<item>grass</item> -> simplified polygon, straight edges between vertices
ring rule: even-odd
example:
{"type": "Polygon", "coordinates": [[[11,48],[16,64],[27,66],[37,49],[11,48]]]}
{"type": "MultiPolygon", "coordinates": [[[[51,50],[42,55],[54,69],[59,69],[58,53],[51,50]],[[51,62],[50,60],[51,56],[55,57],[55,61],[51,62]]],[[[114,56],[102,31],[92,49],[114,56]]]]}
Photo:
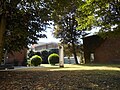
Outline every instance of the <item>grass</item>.
{"type": "Polygon", "coordinates": [[[36,67],[29,67],[25,68],[27,67],[23,68],[16,69],[14,70],[28,71],[35,71],[33,70],[38,71],[70,71],[79,70],[77,71],[82,70],[113,70],[120,71],[120,65],[110,64],[84,64],[80,65],[72,64],[64,64],[64,68],[60,68],[59,65],[55,65],[54,67],[54,65],[46,64],[41,64],[40,66],[36,67]]]}
{"type": "Polygon", "coordinates": [[[113,67],[120,67],[120,64],[94,64],[90,63],[92,64],[82,64],[80,65],[86,66],[99,67],[100,66],[113,67]]]}
{"type": "Polygon", "coordinates": [[[0,89],[3,90],[120,90],[120,69],[119,65],[115,65],[95,64],[75,65],[67,64],[64,65],[64,68],[60,68],[59,65],[53,66],[46,64],[42,64],[41,67],[36,67],[22,68],[18,68],[14,70],[12,70],[0,71],[0,89]]]}

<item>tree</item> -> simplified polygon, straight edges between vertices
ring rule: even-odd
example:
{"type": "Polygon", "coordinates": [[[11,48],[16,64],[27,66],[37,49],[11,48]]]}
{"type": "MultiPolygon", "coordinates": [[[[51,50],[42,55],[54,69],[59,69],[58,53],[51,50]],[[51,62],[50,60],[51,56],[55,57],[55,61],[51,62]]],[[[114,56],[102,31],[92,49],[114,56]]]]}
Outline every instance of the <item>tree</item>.
{"type": "Polygon", "coordinates": [[[84,0],[81,4],[78,10],[80,12],[78,12],[79,14],[77,20],[80,26],[79,25],[78,29],[88,28],[90,31],[91,27],[100,27],[101,31],[100,29],[100,32],[113,31],[115,30],[119,32],[120,26],[120,0],[84,0]]]}
{"type": "Polygon", "coordinates": [[[111,36],[115,37],[116,35],[119,36],[120,34],[120,0],[82,0],[82,4],[81,2],[79,9],[78,7],[77,18],[77,20],[79,25],[78,25],[77,29],[81,30],[87,28],[87,30],[90,30],[95,27],[99,27],[100,29],[99,33],[105,37],[111,37],[111,36]]]}
{"type": "Polygon", "coordinates": [[[72,47],[71,49],[70,45],[66,44],[64,44],[64,50],[65,56],[69,57],[68,58],[72,57],[72,47]]]}
{"type": "Polygon", "coordinates": [[[49,3],[44,1],[45,0],[40,1],[34,0],[1,0],[0,3],[0,64],[2,59],[3,53],[4,50],[8,50],[8,52],[14,51],[18,51],[19,50],[27,47],[29,45],[27,44],[37,43],[38,38],[45,37],[46,37],[43,33],[42,35],[42,31],[45,31],[46,27],[47,24],[48,26],[48,21],[50,20],[50,16],[51,12],[48,7],[49,3]]]}
{"type": "Polygon", "coordinates": [[[42,63],[44,64],[48,64],[48,61],[49,51],[47,51],[46,49],[41,51],[41,56],[43,60],[42,63]]]}
{"type": "Polygon", "coordinates": [[[66,16],[66,14],[68,14],[70,12],[74,12],[75,9],[79,7],[79,6],[82,1],[80,0],[70,0],[72,1],[68,0],[52,0],[52,4],[50,4],[50,6],[52,10],[52,15],[51,13],[52,20],[54,23],[58,23],[58,22],[61,18],[62,16],[66,16]]]}
{"type": "Polygon", "coordinates": [[[76,28],[78,25],[76,20],[75,19],[75,13],[71,13],[70,11],[70,13],[63,17],[61,19],[59,22],[60,23],[57,23],[54,33],[54,36],[57,38],[61,38],[63,44],[67,44],[69,47],[73,47],[72,48],[71,52],[73,53],[75,60],[76,64],[78,64],[77,55],[76,53],[77,47],[76,47],[79,43],[80,45],[80,43],[79,39],[83,37],[81,36],[84,35],[84,31],[80,30],[76,30],[76,28]]]}
{"type": "MultiPolygon", "coordinates": [[[[68,44],[64,44],[64,50],[65,56],[69,57],[68,58],[72,57],[72,56],[73,52],[72,54],[73,51],[72,47],[69,43],[69,46],[68,44]]],[[[77,56],[79,56],[82,54],[79,52],[83,52],[83,48],[82,45],[78,45],[78,44],[74,47],[76,47],[76,49],[77,56]]]]}
{"type": "Polygon", "coordinates": [[[45,35],[41,33],[47,28],[44,26],[48,25],[48,21],[53,20],[56,24],[59,18],[60,20],[60,17],[65,15],[72,10],[75,10],[72,8],[74,8],[78,7],[82,0],[70,0],[72,1],[67,0],[63,1],[63,0],[26,0],[1,0],[0,3],[0,63],[2,59],[2,54],[4,50],[8,50],[8,52],[13,51],[19,50],[25,47],[27,47],[28,44],[36,43],[38,39],[38,37],[45,37],[45,35]]]}

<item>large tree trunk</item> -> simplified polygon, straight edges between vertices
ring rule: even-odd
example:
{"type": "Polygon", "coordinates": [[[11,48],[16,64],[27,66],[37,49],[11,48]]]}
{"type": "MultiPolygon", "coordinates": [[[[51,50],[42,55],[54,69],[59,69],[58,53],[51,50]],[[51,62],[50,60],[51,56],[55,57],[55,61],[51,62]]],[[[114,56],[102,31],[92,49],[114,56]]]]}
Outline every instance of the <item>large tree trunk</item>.
{"type": "Polygon", "coordinates": [[[3,36],[5,31],[6,23],[5,17],[1,15],[0,20],[0,63],[1,65],[3,54],[3,44],[4,40],[3,39],[4,37],[3,36]]]}
{"type": "Polygon", "coordinates": [[[73,49],[73,53],[76,64],[79,64],[77,59],[76,48],[74,43],[72,43],[73,49]]]}
{"type": "Polygon", "coordinates": [[[74,57],[76,64],[79,64],[77,58],[76,52],[73,52],[74,56],[74,57]]]}

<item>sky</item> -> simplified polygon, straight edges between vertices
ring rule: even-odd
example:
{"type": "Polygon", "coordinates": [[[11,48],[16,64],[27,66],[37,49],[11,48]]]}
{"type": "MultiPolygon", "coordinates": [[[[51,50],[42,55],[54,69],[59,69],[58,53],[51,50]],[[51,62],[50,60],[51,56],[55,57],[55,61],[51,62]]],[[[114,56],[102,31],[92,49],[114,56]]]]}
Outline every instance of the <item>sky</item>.
{"type": "Polygon", "coordinates": [[[60,39],[56,39],[53,35],[52,33],[53,29],[52,25],[51,28],[47,28],[46,30],[47,31],[43,33],[46,34],[47,38],[40,38],[39,40],[39,44],[40,42],[45,43],[54,42],[58,43],[60,39]]]}
{"type": "MultiPolygon", "coordinates": [[[[59,43],[60,39],[56,39],[53,35],[52,33],[53,29],[53,26],[50,27],[52,28],[47,28],[46,32],[43,33],[46,34],[47,38],[40,38],[38,42],[39,43],[45,43],[54,42],[59,43]]],[[[95,28],[90,31],[86,31],[89,33],[92,33],[89,35],[93,35],[94,33],[99,31],[99,28],[95,28]]]]}

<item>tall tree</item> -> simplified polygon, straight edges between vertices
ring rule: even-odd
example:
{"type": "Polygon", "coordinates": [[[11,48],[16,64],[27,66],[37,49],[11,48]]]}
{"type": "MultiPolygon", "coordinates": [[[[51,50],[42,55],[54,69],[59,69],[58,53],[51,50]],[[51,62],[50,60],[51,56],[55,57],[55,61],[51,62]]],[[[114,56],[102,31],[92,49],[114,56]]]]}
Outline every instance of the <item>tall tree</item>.
{"type": "Polygon", "coordinates": [[[63,44],[66,44],[70,46],[68,47],[72,47],[72,51],[71,51],[74,56],[76,64],[78,64],[77,55],[77,47],[76,47],[79,43],[80,45],[80,38],[82,38],[82,36],[84,33],[84,32],[80,30],[76,30],[76,28],[78,25],[76,20],[75,19],[75,13],[71,13],[71,12],[62,18],[61,19],[59,22],[60,23],[57,23],[54,33],[54,36],[57,38],[61,38],[63,44]]]}
{"type": "Polygon", "coordinates": [[[50,19],[51,10],[48,9],[50,9],[48,5],[50,4],[48,3],[52,0],[48,0],[49,2],[43,1],[45,0],[40,1],[34,0],[0,0],[0,64],[2,59],[4,49],[5,50],[12,51],[16,51],[21,49],[25,47],[27,47],[28,44],[36,43],[38,39],[38,38],[45,37],[44,33],[43,35],[42,32],[43,31],[45,31],[47,23],[50,19]]]}
{"type": "Polygon", "coordinates": [[[62,16],[66,16],[66,14],[68,14],[70,12],[74,12],[74,11],[78,6],[79,8],[79,6],[81,2],[81,0],[70,0],[72,1],[68,0],[53,0],[52,4],[50,4],[50,6],[52,10],[52,14],[51,15],[53,22],[58,23],[58,22],[61,18],[62,16]]]}
{"type": "Polygon", "coordinates": [[[52,15],[53,20],[55,25],[55,29],[54,34],[56,38],[61,38],[61,39],[63,42],[63,44],[69,44],[67,45],[72,46],[73,52],[76,63],[77,64],[78,64],[76,52],[76,44],[78,44],[78,37],[80,36],[79,34],[83,32],[81,31],[77,31],[76,29],[77,23],[75,19],[74,13],[76,12],[76,9],[79,5],[81,1],[82,0],[70,0],[72,1],[66,0],[64,1],[60,0],[56,0],[56,4],[53,4],[56,6],[53,6],[55,10],[54,11],[52,15]]]}
{"type": "Polygon", "coordinates": [[[48,25],[48,21],[51,20],[52,20],[55,22],[63,15],[64,15],[70,11],[73,7],[78,6],[79,0],[71,0],[71,2],[68,1],[70,0],[64,0],[66,1],[60,0],[0,0],[0,64],[2,59],[2,54],[4,50],[13,51],[19,50],[23,48],[24,47],[28,47],[26,46],[30,43],[36,43],[36,42],[38,39],[38,37],[44,37],[46,36],[42,34],[42,30],[43,32],[45,30],[45,26],[48,25]]]}
{"type": "MultiPolygon", "coordinates": [[[[64,50],[65,56],[69,58],[72,57],[72,53],[73,55],[72,51],[73,52],[72,46],[69,44],[64,44],[64,50]]],[[[83,52],[83,48],[82,44],[80,45],[77,44],[76,46],[76,50],[77,56],[81,56],[81,55],[83,52]]]]}

